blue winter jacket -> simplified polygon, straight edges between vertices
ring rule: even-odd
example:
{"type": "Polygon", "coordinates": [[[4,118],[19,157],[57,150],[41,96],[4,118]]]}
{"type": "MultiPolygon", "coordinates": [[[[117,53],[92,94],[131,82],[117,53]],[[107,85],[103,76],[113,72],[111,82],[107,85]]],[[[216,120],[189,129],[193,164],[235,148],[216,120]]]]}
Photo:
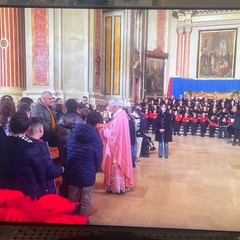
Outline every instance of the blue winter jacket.
{"type": "Polygon", "coordinates": [[[62,175],[63,173],[63,169],[59,166],[56,165],[51,158],[50,153],[48,147],[46,143],[40,140],[36,139],[30,138],[33,142],[33,144],[39,148],[41,156],[42,162],[46,167],[46,171],[47,189],[47,194],[56,194],[56,189],[54,181],[54,179],[62,175]]]}
{"type": "Polygon", "coordinates": [[[103,144],[100,136],[96,129],[90,124],[78,124],[75,128],[70,134],[68,138],[67,145],[67,160],[66,173],[68,177],[69,184],[74,186],[81,187],[91,186],[94,185],[96,178],[96,173],[100,170],[103,158],[103,144]]]}

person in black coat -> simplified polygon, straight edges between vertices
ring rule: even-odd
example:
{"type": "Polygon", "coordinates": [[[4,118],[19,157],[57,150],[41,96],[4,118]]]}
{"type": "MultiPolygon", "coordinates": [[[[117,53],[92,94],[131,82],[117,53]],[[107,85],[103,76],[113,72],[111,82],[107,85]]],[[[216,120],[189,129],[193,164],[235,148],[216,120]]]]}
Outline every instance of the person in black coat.
{"type": "Polygon", "coordinates": [[[87,96],[83,96],[82,99],[82,100],[79,104],[79,109],[87,108],[88,109],[91,111],[93,110],[93,108],[91,104],[89,104],[89,100],[87,96]]]}
{"type": "MultiPolygon", "coordinates": [[[[65,104],[65,108],[66,112],[62,115],[58,121],[56,130],[57,134],[58,141],[59,157],[56,162],[64,167],[66,167],[66,157],[67,159],[66,146],[68,137],[73,130],[77,124],[81,124],[85,123],[85,122],[78,112],[79,111],[79,107],[77,102],[76,99],[70,98],[66,100],[65,104]]],[[[67,198],[68,196],[68,181],[67,176],[64,172],[63,176],[63,182],[61,186],[60,187],[60,195],[67,198]]]]}
{"type": "Polygon", "coordinates": [[[33,199],[37,199],[44,195],[48,192],[47,190],[46,165],[43,161],[40,149],[34,144],[32,140],[26,137],[26,132],[30,124],[30,120],[25,113],[15,113],[11,118],[9,123],[11,135],[7,137],[7,148],[8,160],[6,168],[6,175],[7,189],[17,190],[22,191],[25,195],[29,196],[33,199]]]}
{"type": "Polygon", "coordinates": [[[166,110],[166,105],[162,105],[161,110],[157,117],[156,122],[156,127],[155,140],[159,142],[159,147],[158,152],[159,158],[162,158],[164,154],[165,159],[166,158],[168,158],[169,154],[169,142],[172,142],[172,131],[171,116],[166,110]]]}
{"type": "Polygon", "coordinates": [[[98,132],[95,127],[97,123],[101,122],[101,114],[95,111],[90,111],[86,118],[86,124],[78,124],[75,128],[70,134],[67,143],[67,158],[66,173],[68,177],[69,186],[68,189],[68,197],[72,202],[81,202],[80,209],[76,210],[76,214],[88,216],[91,210],[91,203],[93,188],[96,178],[96,173],[101,169],[101,165],[103,160],[103,143],[101,138],[98,132]]]}
{"type": "Polygon", "coordinates": [[[70,133],[75,127],[76,125],[81,123],[85,123],[81,116],[77,113],[78,109],[78,104],[76,100],[72,98],[66,100],[65,104],[65,108],[66,112],[63,116],[61,116],[57,124],[57,129],[56,129],[58,141],[59,155],[60,155],[58,160],[60,164],[64,166],[65,168],[66,160],[66,145],[68,137],[70,133]]]}
{"type": "Polygon", "coordinates": [[[3,127],[0,124],[0,188],[5,188],[7,186],[6,183],[6,165],[8,160],[7,145],[7,136],[5,132],[3,127]]]}
{"type": "Polygon", "coordinates": [[[232,126],[234,130],[234,135],[233,146],[236,145],[237,138],[240,145],[240,110],[237,110],[237,111],[234,116],[234,120],[232,126]]]}
{"type": "Polygon", "coordinates": [[[124,109],[128,116],[129,122],[130,141],[131,145],[132,161],[133,167],[136,167],[136,156],[137,146],[135,126],[135,121],[133,116],[129,115],[128,109],[126,108],[124,108],[124,109]]]}

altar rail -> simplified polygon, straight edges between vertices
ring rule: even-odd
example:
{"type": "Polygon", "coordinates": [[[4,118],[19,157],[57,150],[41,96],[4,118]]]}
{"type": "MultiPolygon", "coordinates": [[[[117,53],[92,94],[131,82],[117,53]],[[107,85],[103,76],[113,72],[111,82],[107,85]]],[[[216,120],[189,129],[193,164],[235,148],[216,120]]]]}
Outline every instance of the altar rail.
{"type": "Polygon", "coordinates": [[[178,99],[180,95],[184,95],[185,92],[189,92],[199,93],[203,92],[204,93],[213,93],[211,94],[218,93],[227,93],[240,92],[240,80],[238,79],[190,79],[176,77],[170,78],[168,88],[168,92],[167,94],[169,98],[173,95],[176,99],[178,99]]]}

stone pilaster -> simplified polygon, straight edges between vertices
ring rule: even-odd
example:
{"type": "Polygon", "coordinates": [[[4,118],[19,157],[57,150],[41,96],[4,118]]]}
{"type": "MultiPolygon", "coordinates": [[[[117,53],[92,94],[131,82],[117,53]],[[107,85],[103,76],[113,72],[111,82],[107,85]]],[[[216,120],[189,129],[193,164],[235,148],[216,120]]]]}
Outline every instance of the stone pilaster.
{"type": "Polygon", "coordinates": [[[21,95],[22,90],[25,88],[26,75],[25,70],[25,50],[24,21],[24,9],[18,8],[0,8],[0,95],[7,94],[12,95],[14,99],[18,100],[21,95]]]}
{"type": "Polygon", "coordinates": [[[176,69],[176,76],[182,76],[182,65],[183,49],[183,38],[184,30],[184,26],[178,26],[177,29],[177,52],[176,69]]]}
{"type": "Polygon", "coordinates": [[[184,59],[183,72],[183,76],[184,78],[188,78],[189,76],[189,69],[190,53],[190,37],[192,29],[192,26],[190,25],[186,25],[185,28],[185,33],[184,50],[184,59]]]}

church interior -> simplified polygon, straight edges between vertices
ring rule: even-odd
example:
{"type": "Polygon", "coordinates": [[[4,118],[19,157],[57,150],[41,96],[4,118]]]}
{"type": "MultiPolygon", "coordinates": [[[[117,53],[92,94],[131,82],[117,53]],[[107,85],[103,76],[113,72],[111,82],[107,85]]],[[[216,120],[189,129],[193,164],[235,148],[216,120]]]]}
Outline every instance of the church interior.
{"type": "MultiPolygon", "coordinates": [[[[96,9],[46,8],[15,8],[1,7],[0,12],[0,96],[7,94],[12,96],[17,105],[21,97],[30,97],[36,102],[43,91],[50,91],[54,97],[66,100],[70,98],[80,99],[86,95],[91,105],[99,111],[103,111],[108,101],[113,98],[120,99],[126,108],[132,109],[136,103],[143,100],[146,96],[150,98],[168,96],[178,99],[180,95],[184,97],[191,95],[201,98],[206,97],[213,99],[240,97],[240,56],[240,39],[238,35],[240,30],[240,10],[206,9],[96,9]]],[[[149,158],[141,158],[134,170],[136,186],[132,192],[118,196],[106,194],[102,187],[103,173],[98,173],[93,195],[93,207],[98,210],[90,218],[91,225],[142,227],[221,231],[240,231],[240,194],[239,185],[240,179],[239,146],[233,146],[225,139],[195,137],[175,136],[170,146],[170,155],[168,159],[159,159],[157,150],[151,152],[149,158]]],[[[149,134],[154,141],[154,134],[149,134]]]]}
{"type": "MultiPolygon", "coordinates": [[[[37,100],[41,92],[47,89],[52,92],[54,96],[66,99],[71,97],[80,98],[85,95],[89,98],[91,104],[100,108],[113,96],[123,100],[124,106],[131,107],[138,99],[155,94],[160,97],[164,94],[183,94],[189,91],[200,95],[202,84],[213,80],[210,85],[214,87],[208,91],[222,93],[229,84],[225,83],[226,80],[236,85],[227,88],[228,92],[237,91],[240,70],[237,63],[239,58],[239,39],[237,35],[239,28],[239,10],[172,10],[116,9],[112,10],[96,9],[24,8],[0,8],[1,22],[1,53],[0,64],[1,68],[0,85],[0,94],[11,94],[17,102],[22,96],[27,96],[37,100]],[[179,78],[190,84],[189,88],[181,88],[178,83],[179,78]],[[196,80],[202,80],[200,86],[195,87],[196,80]],[[173,85],[173,89],[168,89],[173,85]],[[173,84],[169,84],[172,80],[173,84]]],[[[180,96],[174,96],[177,100],[180,96]]]]}

